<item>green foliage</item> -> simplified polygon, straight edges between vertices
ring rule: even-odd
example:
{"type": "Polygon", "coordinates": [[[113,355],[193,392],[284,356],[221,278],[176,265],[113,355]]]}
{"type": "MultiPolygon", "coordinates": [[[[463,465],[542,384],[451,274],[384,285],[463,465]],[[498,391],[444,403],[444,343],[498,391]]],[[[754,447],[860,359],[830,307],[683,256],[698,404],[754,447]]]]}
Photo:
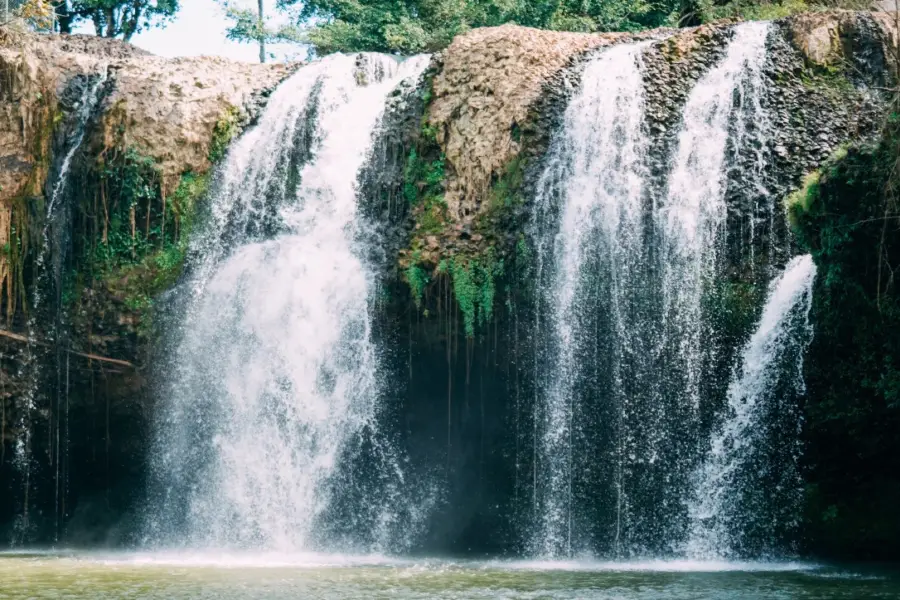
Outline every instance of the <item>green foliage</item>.
{"type": "Polygon", "coordinates": [[[900,296],[893,274],[900,264],[900,241],[894,233],[900,221],[897,199],[889,186],[900,152],[900,119],[893,120],[878,146],[849,148],[823,167],[818,181],[807,187],[803,200],[791,205],[793,228],[800,246],[812,253],[818,268],[812,312],[815,334],[805,365],[809,397],[806,408],[807,457],[812,465],[807,496],[807,524],[818,551],[862,558],[869,556],[895,556],[900,555],[900,520],[895,515],[900,496],[900,329],[900,296]]]}
{"type": "Polygon", "coordinates": [[[439,154],[437,158],[430,160],[421,156],[418,149],[414,146],[408,155],[404,175],[404,184],[403,191],[404,197],[411,206],[415,206],[425,199],[443,197],[443,187],[445,176],[445,165],[446,159],[443,153],[439,154]]]}
{"type": "Polygon", "coordinates": [[[715,0],[279,0],[282,7],[301,6],[298,16],[298,24],[306,26],[305,40],[312,45],[318,55],[336,52],[375,51],[404,53],[433,52],[446,47],[455,36],[475,27],[493,26],[509,23],[552,30],[586,32],[611,31],[634,31],[663,26],[695,25],[725,18],[737,18],[747,20],[771,20],[814,9],[836,8],[869,9],[864,0],[736,0],[731,2],[715,0]]]}
{"type": "Polygon", "coordinates": [[[714,0],[689,0],[685,3],[682,13],[682,21],[691,24],[711,22],[715,20],[729,18],[737,18],[747,20],[772,20],[809,10],[810,6],[805,0],[787,0],[771,2],[762,2],[758,0],[738,0],[730,2],[718,2],[714,0]]]}
{"type": "Polygon", "coordinates": [[[514,205],[524,203],[524,199],[520,192],[524,177],[524,166],[525,160],[521,155],[517,155],[505,167],[503,174],[491,188],[489,199],[491,204],[491,208],[497,209],[508,208],[514,205]]]}
{"type": "MultiPolygon", "coordinates": [[[[446,159],[437,142],[435,129],[425,122],[420,130],[418,139],[409,152],[404,171],[402,191],[404,198],[412,209],[416,225],[415,230],[419,241],[413,245],[421,244],[421,236],[441,232],[448,221],[447,207],[444,196],[446,159]]],[[[425,89],[430,91],[430,85],[426,85],[425,89]]]]}
{"type": "Polygon", "coordinates": [[[808,211],[818,195],[821,175],[820,171],[816,170],[806,175],[803,180],[801,187],[786,198],[785,205],[788,213],[788,217],[791,224],[797,223],[799,216],[808,211]]]}
{"type": "Polygon", "coordinates": [[[299,15],[299,23],[310,24],[305,37],[319,55],[335,52],[372,51],[413,53],[438,50],[448,45],[454,36],[471,28],[512,23],[549,29],[581,31],[635,30],[672,23],[680,5],[679,0],[381,0],[281,0],[282,7],[302,5],[299,15]]]}
{"type": "Polygon", "coordinates": [[[446,263],[453,285],[454,296],[464,317],[465,332],[468,337],[474,337],[476,321],[479,326],[483,326],[492,319],[496,292],[496,280],[504,273],[504,260],[497,260],[494,248],[490,247],[479,256],[468,257],[459,255],[454,256],[446,263]]]}
{"type": "Polygon", "coordinates": [[[227,109],[225,113],[215,124],[209,152],[209,158],[211,162],[217,162],[224,158],[230,143],[240,132],[240,112],[238,108],[232,106],[227,109]]]}
{"type": "Polygon", "coordinates": [[[64,29],[80,21],[92,21],[97,35],[112,38],[120,37],[129,42],[133,35],[153,26],[162,26],[174,17],[180,7],[179,0],[72,0],[59,3],[57,11],[65,16],[64,29]]]}
{"type": "Polygon", "coordinates": [[[182,175],[179,186],[169,200],[171,214],[168,218],[172,221],[172,225],[178,224],[176,242],[184,248],[192,230],[197,201],[205,195],[208,189],[210,177],[209,173],[198,175],[189,172],[182,175]]]}
{"type": "Polygon", "coordinates": [[[289,42],[297,42],[302,41],[302,35],[295,26],[275,26],[265,13],[263,0],[255,0],[255,8],[247,7],[248,0],[238,3],[233,0],[218,0],[226,8],[226,18],[232,22],[226,31],[226,38],[235,41],[259,44],[260,50],[260,62],[265,62],[267,57],[266,48],[266,43],[289,42]]]}
{"type": "Polygon", "coordinates": [[[134,262],[145,254],[152,245],[149,231],[138,232],[137,212],[159,197],[159,177],[154,160],[141,154],[135,148],[127,148],[123,153],[109,158],[99,165],[98,175],[104,190],[104,197],[109,199],[104,207],[106,221],[104,241],[95,247],[95,261],[107,267],[113,267],[134,262]]]}
{"type": "Polygon", "coordinates": [[[163,205],[158,168],[155,161],[131,147],[121,152],[111,152],[97,168],[98,191],[105,224],[94,227],[101,239],[83,246],[91,252],[85,259],[90,266],[87,271],[92,273],[132,311],[143,313],[152,306],[153,298],[175,284],[182,270],[197,200],[207,192],[209,175],[184,174],[177,188],[163,205]]]}
{"type": "Polygon", "coordinates": [[[417,309],[421,309],[424,292],[430,280],[427,272],[416,262],[418,257],[414,257],[414,261],[410,265],[405,272],[405,278],[413,296],[417,309]]]}

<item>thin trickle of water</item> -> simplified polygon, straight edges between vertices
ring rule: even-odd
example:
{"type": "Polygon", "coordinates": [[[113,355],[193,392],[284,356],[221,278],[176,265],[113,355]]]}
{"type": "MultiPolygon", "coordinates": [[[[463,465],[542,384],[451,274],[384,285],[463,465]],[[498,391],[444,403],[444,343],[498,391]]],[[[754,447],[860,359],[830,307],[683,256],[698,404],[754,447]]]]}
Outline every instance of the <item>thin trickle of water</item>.
{"type": "Polygon", "coordinates": [[[47,413],[51,423],[55,420],[55,444],[51,444],[51,464],[56,464],[55,497],[56,541],[60,532],[59,524],[61,517],[59,488],[60,417],[63,404],[60,394],[68,387],[62,385],[62,366],[58,348],[62,316],[58,298],[53,315],[46,314],[44,292],[52,290],[59,294],[63,257],[63,243],[53,237],[53,231],[58,236],[67,235],[68,222],[60,216],[60,204],[66,195],[72,161],[84,142],[90,121],[99,105],[108,76],[108,69],[103,66],[95,76],[84,83],[80,99],[75,107],[74,121],[71,139],[66,140],[65,151],[47,197],[46,210],[41,236],[41,245],[36,255],[34,264],[35,282],[32,289],[30,315],[26,324],[28,341],[22,363],[29,382],[22,399],[18,428],[21,433],[15,443],[14,461],[23,478],[23,495],[22,510],[17,523],[17,537],[27,537],[30,526],[29,512],[32,463],[32,440],[34,424],[34,413],[38,406],[40,391],[44,383],[39,346],[52,339],[57,345],[57,372],[55,408],[52,399],[47,413]],[[48,258],[55,259],[51,265],[47,265],[48,258]],[[43,322],[43,327],[38,327],[39,320],[43,322]]]}
{"type": "Polygon", "coordinates": [[[641,218],[643,123],[643,101],[640,56],[644,44],[613,47],[595,56],[585,68],[580,88],[567,109],[561,136],[555,141],[541,185],[538,201],[538,277],[543,289],[541,303],[546,306],[547,350],[546,378],[538,409],[540,475],[534,483],[539,516],[532,547],[537,554],[548,556],[570,555],[573,551],[573,483],[577,461],[589,458],[576,456],[575,444],[577,400],[576,387],[582,375],[583,354],[594,330],[588,326],[586,296],[595,291],[583,272],[597,251],[608,259],[615,330],[624,338],[628,333],[628,318],[618,301],[626,294],[636,258],[642,251],[641,218]]]}
{"type": "MultiPolygon", "coordinates": [[[[238,141],[225,160],[207,224],[192,247],[194,268],[189,287],[191,297],[181,329],[171,393],[159,430],[157,471],[163,499],[154,520],[168,522],[176,539],[188,536],[188,544],[285,550],[327,546],[322,522],[338,490],[331,489],[346,453],[357,438],[374,429],[379,391],[378,356],[371,340],[369,306],[373,277],[360,242],[363,220],[357,217],[357,175],[365,160],[388,94],[404,79],[417,79],[429,60],[420,56],[398,64],[392,57],[373,55],[334,55],[299,70],[275,92],[258,126],[238,141]],[[182,525],[167,518],[167,512],[182,505],[187,514],[182,525]]],[[[383,509],[367,525],[386,534],[395,527],[399,500],[369,499],[383,509]]],[[[361,537],[378,537],[379,532],[366,531],[361,537]]]]}
{"type": "Polygon", "coordinates": [[[764,105],[766,94],[766,82],[763,70],[764,56],[746,61],[746,68],[737,85],[737,104],[733,116],[732,135],[729,144],[730,168],[738,171],[734,176],[742,185],[741,195],[753,201],[749,208],[747,249],[749,256],[751,270],[756,268],[756,241],[760,232],[768,237],[767,256],[769,263],[775,262],[778,243],[775,233],[776,197],[766,187],[766,171],[769,165],[768,143],[772,138],[772,122],[770,114],[764,105]],[[741,151],[750,152],[750,161],[740,161],[741,151]],[[759,231],[763,219],[767,225],[759,231]]]}
{"type": "Polygon", "coordinates": [[[692,557],[706,559],[732,557],[740,553],[747,543],[744,537],[748,523],[761,522],[755,526],[765,531],[768,543],[797,516],[802,489],[797,467],[799,437],[796,424],[787,426],[787,435],[770,442],[774,423],[788,421],[799,423],[796,405],[787,404],[805,391],[802,370],[803,354],[813,334],[809,319],[816,268],[810,255],[793,258],[778,278],[772,282],[762,315],[755,331],[743,349],[740,367],[736,371],[728,390],[727,415],[713,436],[705,461],[695,476],[695,489],[689,505],[691,524],[687,553],[692,557]],[[749,507],[746,500],[759,493],[768,495],[767,505],[755,502],[749,507]],[[779,521],[779,515],[786,515],[789,522],[779,521]],[[778,446],[785,450],[780,453],[772,453],[778,446]]]}

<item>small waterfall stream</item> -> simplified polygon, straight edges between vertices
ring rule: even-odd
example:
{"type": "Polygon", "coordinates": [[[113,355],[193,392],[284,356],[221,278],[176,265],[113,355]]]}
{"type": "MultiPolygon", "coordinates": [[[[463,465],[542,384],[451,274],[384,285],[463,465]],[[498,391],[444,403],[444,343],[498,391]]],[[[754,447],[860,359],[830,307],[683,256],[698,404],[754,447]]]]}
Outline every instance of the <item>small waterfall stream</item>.
{"type": "MultiPolygon", "coordinates": [[[[419,56],[398,64],[392,57],[369,54],[356,56],[333,55],[301,69],[275,92],[259,124],[239,140],[223,164],[207,225],[192,250],[195,262],[189,286],[190,299],[180,331],[170,400],[159,426],[158,484],[164,505],[154,517],[156,527],[193,545],[295,551],[334,546],[325,532],[337,474],[356,440],[378,428],[379,358],[370,336],[369,304],[373,280],[358,239],[364,224],[357,216],[356,177],[365,159],[388,94],[405,78],[417,79],[429,60],[419,56]],[[173,505],[186,510],[184,522],[169,518],[173,505]]],[[[401,498],[372,495],[357,528],[381,543],[392,534],[401,511],[401,498]]]]}
{"type": "Polygon", "coordinates": [[[662,531],[667,553],[675,551],[685,533],[688,518],[684,511],[684,499],[690,492],[689,475],[699,459],[698,450],[702,445],[701,402],[709,393],[706,383],[711,379],[721,346],[721,334],[709,304],[722,273],[728,208],[725,199],[728,183],[728,168],[737,162],[737,155],[753,148],[754,142],[765,144],[749,135],[744,120],[748,114],[762,120],[760,100],[764,92],[760,75],[766,56],[766,43],[771,25],[762,21],[737,25],[722,60],[697,82],[686,101],[665,197],[656,205],[654,216],[656,235],[660,248],[659,260],[661,311],[656,330],[663,353],[659,364],[664,386],[656,400],[657,407],[641,425],[663,432],[662,439],[651,454],[662,459],[655,476],[638,481],[644,496],[654,498],[655,508],[647,509],[642,531],[644,549],[662,531]]]}
{"type": "MultiPolygon", "coordinates": [[[[720,335],[708,304],[723,266],[729,171],[742,155],[754,155],[755,171],[745,179],[756,180],[764,167],[765,115],[762,69],[770,26],[764,22],[737,25],[723,58],[696,83],[685,103],[664,197],[656,197],[646,182],[645,156],[650,142],[644,119],[641,51],[647,44],[617,46],[598,53],[585,68],[581,85],[569,104],[559,133],[553,141],[539,186],[534,234],[540,290],[537,329],[547,331],[547,341],[537,360],[542,378],[536,412],[535,530],[531,551],[543,556],[568,556],[599,545],[617,557],[677,553],[690,525],[684,502],[691,492],[691,473],[700,459],[705,434],[701,424],[701,400],[708,392],[720,335]]],[[[768,198],[760,185],[753,197],[768,198]]]]}
{"type": "MultiPolygon", "coordinates": [[[[656,215],[663,246],[663,274],[664,324],[667,337],[678,342],[670,372],[677,369],[683,379],[680,386],[678,404],[685,403],[694,409],[699,407],[704,366],[711,358],[708,354],[711,336],[703,311],[703,298],[717,270],[722,234],[727,212],[725,194],[729,136],[741,111],[736,110],[735,96],[755,104],[762,88],[751,89],[749,94],[740,94],[745,81],[759,85],[769,27],[769,23],[746,23],[734,28],[734,36],[721,63],[704,76],[692,90],[683,112],[682,126],[668,184],[668,196],[658,207],[656,215]]],[[[732,141],[737,144],[747,141],[742,134],[732,141]]]]}
{"type": "Polygon", "coordinates": [[[728,389],[727,414],[712,438],[707,457],[696,474],[695,485],[689,506],[691,521],[687,550],[689,556],[705,559],[732,558],[745,551],[752,541],[745,539],[753,527],[762,529],[765,539],[760,550],[775,551],[779,534],[793,523],[798,513],[802,488],[797,465],[799,416],[795,399],[804,392],[803,355],[812,335],[809,319],[816,268],[810,255],[802,255],[791,260],[781,275],[773,281],[758,326],[743,350],[741,362],[728,389]]]}
{"type": "Polygon", "coordinates": [[[85,141],[91,120],[103,98],[109,70],[103,65],[97,74],[83,77],[80,96],[72,108],[71,131],[64,141],[62,158],[47,190],[44,220],[34,264],[35,283],[32,288],[30,314],[26,324],[28,336],[21,367],[28,375],[28,386],[24,395],[17,428],[21,433],[16,441],[14,461],[22,476],[22,512],[18,520],[16,537],[24,540],[29,537],[31,527],[29,513],[31,501],[32,471],[43,460],[33,454],[32,439],[35,434],[35,411],[45,408],[49,418],[48,431],[50,439],[48,459],[55,483],[54,514],[55,527],[54,538],[58,542],[66,515],[62,513],[61,494],[65,494],[66,484],[60,479],[68,476],[59,469],[66,450],[66,440],[60,437],[68,435],[68,403],[65,397],[68,386],[68,343],[64,331],[61,284],[66,260],[70,207],[63,205],[66,201],[72,163],[85,141]],[[49,387],[46,370],[51,363],[54,368],[52,390],[44,399],[42,390],[49,387]],[[55,355],[49,358],[46,348],[51,344],[55,355]]]}

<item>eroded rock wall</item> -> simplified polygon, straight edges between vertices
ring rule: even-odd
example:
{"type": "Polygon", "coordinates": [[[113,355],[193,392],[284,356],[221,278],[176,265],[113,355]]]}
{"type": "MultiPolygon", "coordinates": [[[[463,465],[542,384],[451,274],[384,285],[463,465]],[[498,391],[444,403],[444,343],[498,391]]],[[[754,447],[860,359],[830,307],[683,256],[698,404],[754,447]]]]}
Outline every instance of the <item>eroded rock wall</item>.
{"type": "MultiPolygon", "coordinates": [[[[154,160],[163,180],[163,193],[176,189],[182,173],[204,173],[210,169],[210,150],[216,140],[216,128],[224,122],[236,130],[256,113],[263,96],[288,74],[288,66],[245,64],[212,57],[169,59],[158,58],[128,44],[91,36],[38,36],[0,30],[0,245],[9,244],[14,200],[40,195],[49,171],[53,128],[63,117],[57,99],[75,77],[92,77],[103,73],[109,75],[111,91],[106,97],[89,143],[100,153],[119,143],[133,147],[154,160]]],[[[5,254],[0,255],[0,287],[11,293],[10,266],[5,254]]]]}
{"type": "MultiPolygon", "coordinates": [[[[443,173],[442,210],[418,209],[408,249],[400,254],[402,268],[419,261],[431,268],[455,254],[475,255],[494,245],[509,250],[509,236],[499,235],[498,226],[521,229],[531,209],[515,204],[497,212],[497,189],[508,196],[510,179],[521,186],[525,204],[533,193],[542,155],[571,93],[578,85],[580,66],[591,54],[610,44],[649,40],[643,56],[647,129],[650,146],[651,186],[658,192],[664,184],[671,154],[677,139],[682,108],[694,84],[721,59],[732,34],[733,20],[686,29],[649,31],[638,34],[580,34],[540,31],[514,26],[475,30],[457,38],[437,59],[421,138],[433,135],[436,146],[430,160],[441,160],[443,173]]],[[[773,24],[765,70],[766,106],[770,111],[775,142],[768,180],[771,194],[779,198],[797,186],[804,173],[816,168],[837,146],[874,133],[886,98],[883,88],[893,78],[892,41],[897,39],[897,21],[893,14],[841,11],[787,17],[773,24]]]]}

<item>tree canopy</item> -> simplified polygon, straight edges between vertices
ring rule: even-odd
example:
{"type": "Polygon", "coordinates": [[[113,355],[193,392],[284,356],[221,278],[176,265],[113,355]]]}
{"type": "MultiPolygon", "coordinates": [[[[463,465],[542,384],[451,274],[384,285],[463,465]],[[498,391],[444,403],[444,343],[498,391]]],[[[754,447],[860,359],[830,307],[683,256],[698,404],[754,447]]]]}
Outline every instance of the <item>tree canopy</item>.
{"type": "Polygon", "coordinates": [[[98,36],[113,38],[118,37],[128,41],[137,33],[147,28],[164,24],[174,16],[180,8],[178,0],[55,0],[54,4],[59,20],[60,31],[68,32],[75,21],[91,21],[98,36]]]}
{"type": "Polygon", "coordinates": [[[454,35],[473,27],[488,26],[512,23],[541,28],[574,31],[602,31],[643,29],[676,22],[681,0],[279,0],[281,8],[300,6],[299,21],[310,25],[306,36],[318,55],[338,51],[373,51],[411,53],[436,50],[447,45],[454,35]]]}

